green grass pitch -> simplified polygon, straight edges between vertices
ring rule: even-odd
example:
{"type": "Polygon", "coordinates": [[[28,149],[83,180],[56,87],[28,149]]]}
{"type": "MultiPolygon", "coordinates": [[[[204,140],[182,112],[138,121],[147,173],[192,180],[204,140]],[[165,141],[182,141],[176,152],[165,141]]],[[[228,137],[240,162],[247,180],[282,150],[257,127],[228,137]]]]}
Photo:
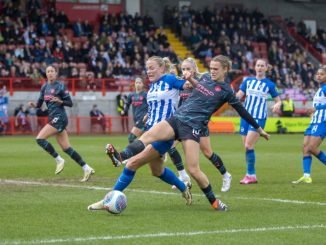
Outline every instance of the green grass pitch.
{"type": "MultiPolygon", "coordinates": [[[[208,176],[215,192],[231,209],[227,212],[217,212],[210,208],[208,201],[203,196],[197,185],[193,183],[193,205],[186,206],[180,194],[157,178],[152,177],[147,165],[138,171],[133,183],[125,190],[128,200],[127,209],[120,215],[113,215],[103,211],[91,212],[86,209],[88,205],[100,199],[109,191],[122,169],[113,167],[104,153],[105,143],[113,143],[121,150],[127,143],[127,136],[76,136],[70,138],[72,145],[95,170],[95,175],[86,183],[78,182],[83,173],[80,167],[59,149],[54,139],[50,140],[58,151],[66,160],[65,170],[58,176],[54,175],[55,161],[37,145],[33,137],[0,137],[0,244],[187,244],[325,244],[326,232],[326,167],[313,157],[312,174],[313,183],[297,185],[290,184],[302,175],[301,164],[301,148],[303,136],[299,135],[273,135],[268,143],[261,138],[256,148],[257,170],[258,184],[245,186],[238,184],[245,172],[244,152],[240,135],[212,135],[211,141],[215,152],[219,153],[233,178],[231,192],[221,193],[221,175],[202,155],[200,164],[202,169],[208,176]]],[[[169,159],[166,165],[175,171],[169,159]]],[[[325,150],[325,144],[320,147],[325,150]]]]}

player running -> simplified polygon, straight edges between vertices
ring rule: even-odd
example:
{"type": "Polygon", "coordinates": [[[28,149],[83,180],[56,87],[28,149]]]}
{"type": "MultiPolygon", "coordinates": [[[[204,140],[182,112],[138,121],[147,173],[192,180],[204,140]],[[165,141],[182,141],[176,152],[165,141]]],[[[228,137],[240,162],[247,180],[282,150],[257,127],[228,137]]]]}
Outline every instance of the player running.
{"type": "Polygon", "coordinates": [[[56,175],[62,172],[65,165],[65,161],[55,150],[51,143],[47,141],[48,137],[55,135],[58,143],[64,152],[70,156],[75,162],[83,168],[84,174],[83,178],[79,181],[84,182],[88,181],[91,175],[95,173],[95,172],[71,146],[66,128],[68,121],[67,115],[64,108],[65,106],[72,107],[73,104],[69,93],[64,84],[57,79],[57,72],[54,66],[49,65],[46,69],[47,82],[42,86],[39,98],[36,104],[33,102],[29,102],[30,107],[40,108],[45,101],[48,109],[48,123],[41,129],[36,138],[36,142],[56,160],[56,168],[55,173],[56,175]]]}

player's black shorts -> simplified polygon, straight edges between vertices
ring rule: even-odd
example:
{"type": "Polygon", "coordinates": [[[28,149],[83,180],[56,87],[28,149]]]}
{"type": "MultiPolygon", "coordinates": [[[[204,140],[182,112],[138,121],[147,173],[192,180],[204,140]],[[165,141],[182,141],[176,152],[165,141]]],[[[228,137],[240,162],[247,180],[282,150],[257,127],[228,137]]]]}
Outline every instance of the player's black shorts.
{"type": "Polygon", "coordinates": [[[178,119],[172,116],[171,118],[167,119],[167,121],[173,129],[175,133],[175,139],[178,140],[185,140],[190,139],[195,141],[199,143],[200,141],[201,134],[201,130],[198,130],[194,129],[190,126],[182,122],[178,119]]]}
{"type": "Polygon", "coordinates": [[[200,137],[209,137],[209,131],[208,127],[205,127],[205,128],[201,130],[200,135],[200,137]]]}
{"type": "Polygon", "coordinates": [[[134,126],[139,129],[143,131],[145,130],[145,125],[142,119],[140,120],[135,121],[135,125],[134,126]]]}
{"type": "Polygon", "coordinates": [[[49,124],[58,130],[59,133],[66,129],[66,127],[68,124],[68,120],[66,116],[56,116],[52,118],[49,118],[49,124]]]}

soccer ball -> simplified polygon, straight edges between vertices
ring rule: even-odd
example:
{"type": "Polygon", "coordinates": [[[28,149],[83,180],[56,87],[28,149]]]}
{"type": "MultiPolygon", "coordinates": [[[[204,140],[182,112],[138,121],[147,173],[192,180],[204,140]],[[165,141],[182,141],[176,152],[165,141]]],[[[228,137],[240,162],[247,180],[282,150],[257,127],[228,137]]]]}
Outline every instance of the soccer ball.
{"type": "Polygon", "coordinates": [[[120,214],[127,206],[127,198],[125,194],[119,191],[115,190],[108,192],[104,198],[103,204],[105,209],[109,212],[113,214],[120,214]]]}

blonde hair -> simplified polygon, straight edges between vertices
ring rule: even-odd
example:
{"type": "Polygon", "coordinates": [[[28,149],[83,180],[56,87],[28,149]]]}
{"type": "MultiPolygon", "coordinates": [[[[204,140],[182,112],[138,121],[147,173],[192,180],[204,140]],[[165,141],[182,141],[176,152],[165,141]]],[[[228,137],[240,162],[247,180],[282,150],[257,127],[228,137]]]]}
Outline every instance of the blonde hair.
{"type": "Polygon", "coordinates": [[[178,69],[177,65],[172,63],[170,66],[169,74],[170,72],[170,74],[174,74],[173,72],[175,71],[177,73],[175,75],[177,76],[178,74],[178,69]]]}
{"type": "Polygon", "coordinates": [[[156,56],[152,56],[146,61],[155,61],[159,66],[160,67],[164,66],[164,73],[170,73],[170,71],[172,64],[169,58],[167,57],[161,58],[163,57],[156,56]]]}
{"type": "Polygon", "coordinates": [[[182,63],[186,62],[190,63],[190,64],[195,72],[193,73],[195,73],[195,77],[201,77],[203,73],[200,73],[198,67],[198,66],[194,58],[189,57],[185,59],[185,61],[184,59],[182,63]]]}
{"type": "Polygon", "coordinates": [[[223,68],[227,68],[227,72],[230,72],[232,67],[232,62],[230,58],[226,56],[222,55],[217,55],[219,56],[215,56],[211,61],[218,62],[221,64],[223,68]]]}

